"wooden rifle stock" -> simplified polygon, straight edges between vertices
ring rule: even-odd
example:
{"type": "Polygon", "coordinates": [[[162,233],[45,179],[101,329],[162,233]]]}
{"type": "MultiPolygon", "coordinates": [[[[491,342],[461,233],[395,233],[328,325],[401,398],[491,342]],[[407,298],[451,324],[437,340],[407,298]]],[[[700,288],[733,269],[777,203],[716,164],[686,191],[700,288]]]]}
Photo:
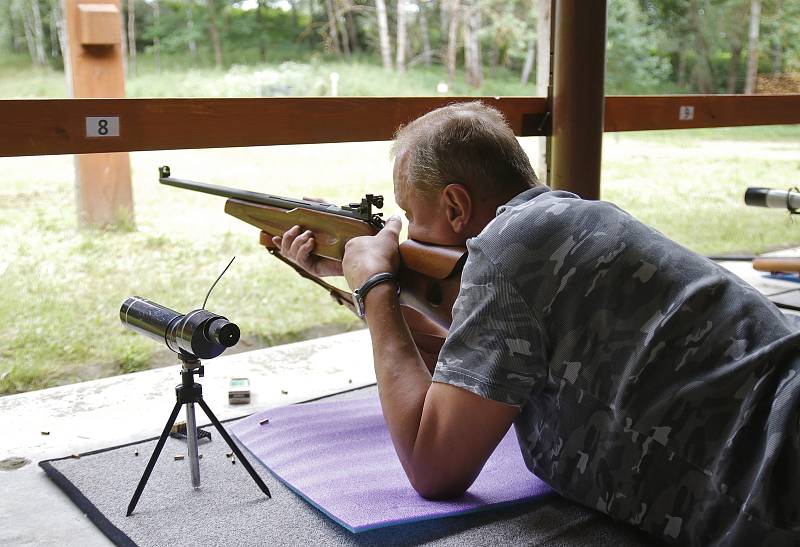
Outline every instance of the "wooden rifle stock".
{"type": "Polygon", "coordinates": [[[796,258],[786,257],[788,258],[779,258],[761,257],[753,260],[752,265],[755,270],[773,273],[779,272],[792,273],[800,273],[800,257],[796,258]]]}
{"type": "MultiPolygon", "coordinates": [[[[286,263],[302,276],[325,288],[334,299],[355,313],[352,294],[328,283],[322,279],[307,272],[281,255],[271,240],[273,236],[281,236],[295,225],[313,232],[316,242],[314,254],[326,258],[342,261],[346,242],[355,237],[374,235],[381,229],[383,222],[378,215],[372,213],[371,205],[381,208],[382,200],[380,196],[367,195],[360,203],[340,207],[308,201],[282,197],[173,178],[168,167],[160,167],[159,179],[162,184],[227,197],[225,212],[260,229],[260,242],[272,255],[286,263]]],[[[431,373],[452,322],[452,308],[460,288],[461,272],[467,256],[466,248],[430,245],[411,240],[400,243],[401,266],[399,274],[401,311],[420,354],[431,373]]]]}
{"type": "Polygon", "coordinates": [[[344,247],[348,240],[355,237],[373,235],[379,232],[377,228],[362,220],[341,217],[334,214],[298,208],[286,209],[244,201],[239,199],[228,199],[225,205],[225,212],[259,228],[271,237],[261,239],[262,246],[273,247],[271,236],[281,236],[295,225],[301,226],[305,230],[313,231],[316,243],[314,254],[323,257],[341,261],[344,253],[344,247]]]}

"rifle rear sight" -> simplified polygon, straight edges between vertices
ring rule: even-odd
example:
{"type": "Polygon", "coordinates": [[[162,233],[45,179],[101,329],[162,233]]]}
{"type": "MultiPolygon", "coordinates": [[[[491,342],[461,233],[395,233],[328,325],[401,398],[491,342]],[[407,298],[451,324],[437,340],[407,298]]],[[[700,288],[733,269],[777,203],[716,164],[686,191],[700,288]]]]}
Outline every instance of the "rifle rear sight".
{"type": "Polygon", "coordinates": [[[383,226],[384,222],[382,218],[382,213],[372,213],[372,206],[378,209],[382,208],[384,203],[384,199],[382,195],[366,194],[360,203],[351,203],[347,206],[343,206],[342,209],[351,211],[358,214],[362,219],[367,220],[380,229],[383,226]]]}

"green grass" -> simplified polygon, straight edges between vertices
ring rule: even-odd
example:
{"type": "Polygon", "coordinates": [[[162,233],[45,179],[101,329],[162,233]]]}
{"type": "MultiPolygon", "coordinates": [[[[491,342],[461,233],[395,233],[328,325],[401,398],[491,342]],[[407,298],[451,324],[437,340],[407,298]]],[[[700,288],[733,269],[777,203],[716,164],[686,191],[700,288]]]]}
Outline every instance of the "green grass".
{"type": "Polygon", "coordinates": [[[743,206],[743,196],[747,186],[763,186],[786,189],[800,184],[800,126],[782,126],[775,129],[775,140],[766,140],[765,135],[774,128],[726,128],[714,139],[698,137],[695,130],[664,132],[641,135],[607,136],[604,147],[603,198],[613,201],[672,238],[701,253],[758,252],[788,244],[800,242],[800,225],[791,221],[786,212],[743,206]]]}

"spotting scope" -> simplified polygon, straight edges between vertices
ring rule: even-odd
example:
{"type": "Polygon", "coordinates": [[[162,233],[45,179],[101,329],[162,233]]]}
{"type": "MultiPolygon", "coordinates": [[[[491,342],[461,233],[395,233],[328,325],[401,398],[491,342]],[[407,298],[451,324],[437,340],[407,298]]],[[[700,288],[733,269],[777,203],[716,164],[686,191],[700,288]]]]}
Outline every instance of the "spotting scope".
{"type": "Polygon", "coordinates": [[[221,355],[226,349],[235,345],[239,341],[240,333],[238,326],[225,318],[204,309],[199,309],[183,314],[141,297],[132,295],[123,302],[120,311],[120,318],[124,326],[131,330],[163,343],[172,351],[189,358],[210,359],[221,355]]]}
{"type": "Polygon", "coordinates": [[[773,208],[784,208],[794,212],[800,209],[800,192],[794,191],[777,190],[763,187],[750,187],[746,189],[745,198],[745,205],[773,208]]]}

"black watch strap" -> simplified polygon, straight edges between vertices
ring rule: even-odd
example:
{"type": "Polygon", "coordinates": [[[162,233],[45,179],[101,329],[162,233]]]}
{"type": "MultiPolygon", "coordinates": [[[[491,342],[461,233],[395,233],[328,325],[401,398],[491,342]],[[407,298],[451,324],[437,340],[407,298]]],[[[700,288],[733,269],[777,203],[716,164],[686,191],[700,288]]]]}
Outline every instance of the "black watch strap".
{"type": "Polygon", "coordinates": [[[362,285],[353,292],[354,302],[358,317],[362,319],[365,317],[365,306],[364,302],[367,294],[373,287],[381,283],[389,281],[396,281],[396,276],[394,273],[386,272],[375,274],[366,280],[362,285]]]}

